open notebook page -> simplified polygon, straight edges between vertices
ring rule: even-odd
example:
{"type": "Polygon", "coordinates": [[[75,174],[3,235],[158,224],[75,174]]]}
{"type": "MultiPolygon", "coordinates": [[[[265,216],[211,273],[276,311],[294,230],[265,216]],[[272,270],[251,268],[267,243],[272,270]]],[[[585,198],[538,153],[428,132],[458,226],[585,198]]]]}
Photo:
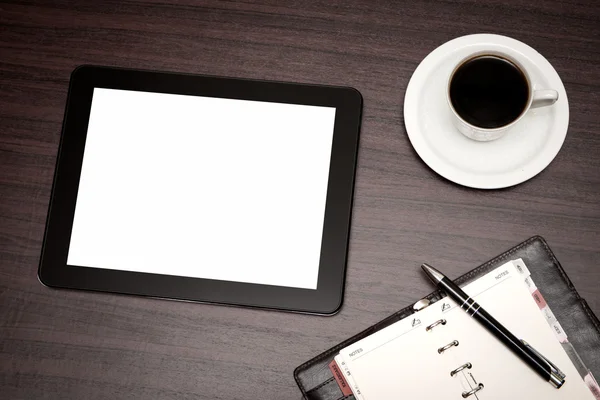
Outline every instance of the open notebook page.
{"type": "Polygon", "coordinates": [[[480,383],[485,387],[470,398],[483,400],[506,399],[536,399],[595,400],[548,325],[523,282],[524,277],[519,274],[512,263],[508,263],[462,288],[516,336],[525,340],[560,368],[566,375],[566,382],[561,389],[556,389],[538,375],[498,340],[447,297],[424,309],[342,350],[338,358],[352,377],[353,390],[360,400],[385,400],[399,398],[440,399],[462,399],[462,393],[470,390],[480,383]],[[470,362],[471,366],[451,377],[450,371],[470,362]],[[439,354],[438,349],[455,340],[460,343],[439,354]],[[441,319],[447,321],[426,332],[426,327],[441,319]]]}

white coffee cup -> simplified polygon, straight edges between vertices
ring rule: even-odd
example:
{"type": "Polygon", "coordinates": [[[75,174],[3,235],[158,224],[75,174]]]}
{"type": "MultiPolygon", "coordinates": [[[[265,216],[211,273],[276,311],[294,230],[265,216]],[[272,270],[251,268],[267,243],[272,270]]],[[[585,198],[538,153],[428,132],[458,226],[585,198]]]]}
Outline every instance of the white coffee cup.
{"type": "Polygon", "coordinates": [[[481,51],[473,53],[459,61],[452,70],[447,80],[446,99],[451,111],[453,124],[462,134],[471,139],[478,141],[491,141],[499,138],[522,119],[530,109],[553,105],[558,99],[558,92],[552,89],[534,90],[534,84],[528,71],[516,57],[497,50],[491,51],[481,51]],[[450,87],[455,74],[466,62],[486,56],[498,57],[508,61],[518,68],[527,81],[528,89],[528,99],[520,114],[514,119],[508,123],[499,127],[489,128],[478,126],[472,123],[467,122],[456,110],[453,105],[450,95],[450,87]]]}

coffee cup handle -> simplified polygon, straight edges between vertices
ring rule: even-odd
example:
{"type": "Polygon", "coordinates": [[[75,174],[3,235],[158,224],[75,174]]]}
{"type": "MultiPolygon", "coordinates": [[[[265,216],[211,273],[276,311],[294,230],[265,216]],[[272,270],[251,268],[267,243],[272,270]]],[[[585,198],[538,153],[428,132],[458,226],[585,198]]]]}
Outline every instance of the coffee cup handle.
{"type": "Polygon", "coordinates": [[[531,104],[531,108],[537,108],[551,105],[555,103],[558,99],[558,92],[549,88],[548,90],[535,90],[533,94],[533,99],[531,104]]]}

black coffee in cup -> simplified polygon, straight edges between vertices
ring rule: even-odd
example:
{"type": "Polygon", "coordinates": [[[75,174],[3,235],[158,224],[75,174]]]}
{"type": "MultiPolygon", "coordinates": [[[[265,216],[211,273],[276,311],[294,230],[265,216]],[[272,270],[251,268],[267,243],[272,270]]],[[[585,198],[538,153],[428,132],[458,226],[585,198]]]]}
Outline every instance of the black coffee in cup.
{"type": "Polygon", "coordinates": [[[509,124],[519,118],[522,113],[526,110],[529,98],[529,85],[526,77],[519,67],[509,60],[495,55],[480,55],[467,60],[456,69],[450,80],[449,95],[452,106],[456,112],[463,120],[476,127],[489,129],[498,128],[509,124]]]}

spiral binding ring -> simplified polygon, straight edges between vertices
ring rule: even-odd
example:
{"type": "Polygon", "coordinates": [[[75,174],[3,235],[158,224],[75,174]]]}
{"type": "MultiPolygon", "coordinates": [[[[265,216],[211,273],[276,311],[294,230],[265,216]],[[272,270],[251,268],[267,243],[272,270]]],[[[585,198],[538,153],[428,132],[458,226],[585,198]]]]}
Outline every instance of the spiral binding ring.
{"type": "Polygon", "coordinates": [[[469,362],[462,365],[454,370],[450,372],[450,374],[452,377],[464,369],[468,369],[472,368],[472,364],[469,362]]]}
{"type": "Polygon", "coordinates": [[[446,320],[445,319],[441,319],[436,321],[430,325],[426,327],[426,331],[430,331],[432,329],[436,326],[440,324],[444,325],[446,324],[446,320]]]}
{"type": "Polygon", "coordinates": [[[483,389],[484,387],[485,386],[481,383],[479,383],[479,385],[475,388],[469,391],[465,392],[462,393],[462,397],[465,398],[469,397],[470,396],[483,389]]]}
{"type": "Polygon", "coordinates": [[[455,340],[450,343],[438,349],[438,353],[440,354],[447,350],[448,349],[454,346],[458,346],[459,344],[460,343],[456,340],[455,340]]]}

